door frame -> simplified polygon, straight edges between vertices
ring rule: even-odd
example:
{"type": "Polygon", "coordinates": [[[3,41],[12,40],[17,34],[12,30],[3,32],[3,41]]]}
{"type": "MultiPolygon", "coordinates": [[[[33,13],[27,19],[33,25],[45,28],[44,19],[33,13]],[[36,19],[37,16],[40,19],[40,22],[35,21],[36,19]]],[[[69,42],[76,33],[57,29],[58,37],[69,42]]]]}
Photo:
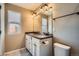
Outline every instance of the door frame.
{"type": "Polygon", "coordinates": [[[5,47],[5,4],[3,3],[1,3],[1,33],[0,46],[0,55],[4,55],[5,47]]]}

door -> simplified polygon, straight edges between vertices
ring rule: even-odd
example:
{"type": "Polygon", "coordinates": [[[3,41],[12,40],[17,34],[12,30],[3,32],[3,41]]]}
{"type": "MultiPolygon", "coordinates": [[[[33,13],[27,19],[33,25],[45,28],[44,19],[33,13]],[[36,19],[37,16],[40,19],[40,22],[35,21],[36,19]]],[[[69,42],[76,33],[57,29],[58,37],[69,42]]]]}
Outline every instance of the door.
{"type": "Polygon", "coordinates": [[[29,39],[30,41],[30,36],[28,35],[26,35],[26,47],[29,51],[30,49],[30,42],[29,39]]]}
{"type": "Polygon", "coordinates": [[[32,37],[30,35],[26,35],[26,47],[29,51],[31,54],[31,49],[32,41],[32,37]]]}
{"type": "Polygon", "coordinates": [[[33,37],[32,36],[32,42],[31,49],[31,53],[34,57],[34,42],[35,42],[33,37]]]}
{"type": "Polygon", "coordinates": [[[39,39],[36,38],[32,38],[32,55],[35,56],[39,56],[40,54],[40,44],[39,45],[40,41],[39,43],[39,39]]]}
{"type": "Polygon", "coordinates": [[[32,37],[30,35],[29,42],[29,50],[31,54],[32,42],[32,37]]]}
{"type": "Polygon", "coordinates": [[[40,47],[38,43],[35,43],[34,46],[34,56],[40,56],[40,47]]]}

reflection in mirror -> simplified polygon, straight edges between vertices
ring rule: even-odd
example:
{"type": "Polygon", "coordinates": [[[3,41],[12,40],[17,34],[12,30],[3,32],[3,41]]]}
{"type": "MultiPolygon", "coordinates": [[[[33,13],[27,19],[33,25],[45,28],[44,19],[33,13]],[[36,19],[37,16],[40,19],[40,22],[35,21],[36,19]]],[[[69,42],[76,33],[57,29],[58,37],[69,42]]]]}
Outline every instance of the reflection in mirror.
{"type": "Polygon", "coordinates": [[[52,17],[51,16],[43,15],[42,16],[42,33],[47,33],[52,34],[53,30],[53,26],[52,23],[53,25],[52,17]]]}
{"type": "Polygon", "coordinates": [[[48,19],[48,30],[49,34],[52,34],[53,32],[53,23],[52,16],[49,16],[48,19]]]}
{"type": "Polygon", "coordinates": [[[45,32],[43,33],[48,33],[48,29],[46,28],[48,28],[47,17],[48,16],[42,15],[42,33],[45,32]]]}

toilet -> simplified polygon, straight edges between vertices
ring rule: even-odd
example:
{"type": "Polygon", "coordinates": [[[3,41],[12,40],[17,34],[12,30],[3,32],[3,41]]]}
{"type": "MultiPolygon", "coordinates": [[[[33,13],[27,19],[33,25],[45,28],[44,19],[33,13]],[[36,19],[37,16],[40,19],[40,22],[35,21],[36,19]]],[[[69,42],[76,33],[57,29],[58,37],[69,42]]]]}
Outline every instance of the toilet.
{"type": "Polygon", "coordinates": [[[69,56],[70,55],[70,51],[71,47],[69,46],[64,45],[59,43],[54,43],[54,55],[57,56],[69,56]]]}

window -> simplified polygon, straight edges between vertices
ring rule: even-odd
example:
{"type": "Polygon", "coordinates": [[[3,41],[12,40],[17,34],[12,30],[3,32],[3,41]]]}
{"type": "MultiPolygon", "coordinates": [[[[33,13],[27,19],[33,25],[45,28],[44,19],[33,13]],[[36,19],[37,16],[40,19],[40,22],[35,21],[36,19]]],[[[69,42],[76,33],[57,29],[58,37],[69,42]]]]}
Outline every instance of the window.
{"type": "Polygon", "coordinates": [[[42,32],[48,33],[46,32],[48,32],[47,27],[47,18],[46,17],[42,17],[42,32]]]}
{"type": "Polygon", "coordinates": [[[21,32],[21,17],[20,13],[12,11],[8,11],[8,34],[16,34],[21,32]]]}

